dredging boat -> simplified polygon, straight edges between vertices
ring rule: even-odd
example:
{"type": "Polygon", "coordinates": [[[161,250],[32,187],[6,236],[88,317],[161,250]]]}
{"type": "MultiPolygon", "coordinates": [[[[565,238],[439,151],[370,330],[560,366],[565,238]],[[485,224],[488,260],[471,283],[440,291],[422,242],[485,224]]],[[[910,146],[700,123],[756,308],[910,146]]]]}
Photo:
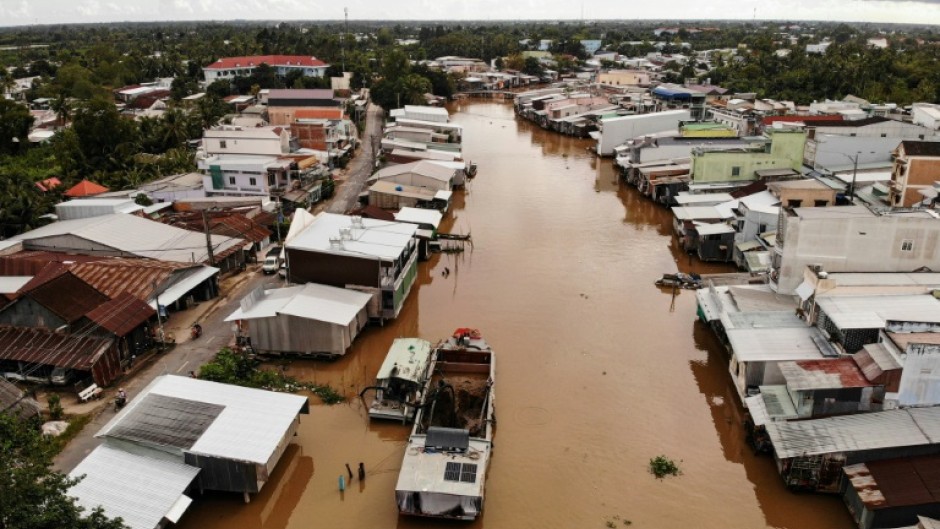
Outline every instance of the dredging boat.
{"type": "Polygon", "coordinates": [[[459,520],[474,520],[482,513],[486,475],[492,452],[495,423],[495,360],[493,351],[477,330],[462,328],[434,347],[433,356],[436,363],[428,383],[425,401],[418,409],[413,429],[407,444],[396,488],[396,500],[400,514],[459,520]]]}
{"type": "Polygon", "coordinates": [[[413,420],[418,408],[424,401],[428,385],[428,380],[434,369],[434,358],[431,343],[425,340],[416,338],[397,338],[393,342],[385,359],[377,374],[375,386],[366,388],[360,393],[360,397],[370,391],[375,391],[375,396],[369,408],[369,416],[373,419],[385,419],[405,422],[413,420]]]}

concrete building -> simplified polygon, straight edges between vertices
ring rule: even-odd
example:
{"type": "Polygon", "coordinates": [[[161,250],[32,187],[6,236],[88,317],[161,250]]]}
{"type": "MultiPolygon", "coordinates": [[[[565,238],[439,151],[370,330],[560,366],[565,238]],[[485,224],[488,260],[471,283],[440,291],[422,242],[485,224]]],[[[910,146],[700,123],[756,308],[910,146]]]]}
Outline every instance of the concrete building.
{"type": "Polygon", "coordinates": [[[730,188],[738,187],[762,178],[761,172],[784,169],[794,173],[802,169],[803,152],[806,136],[805,132],[796,130],[771,130],[767,143],[737,150],[711,149],[707,147],[692,150],[690,190],[694,186],[715,188],[719,187],[730,188]]]}
{"type": "Polygon", "coordinates": [[[637,115],[603,118],[598,121],[598,130],[590,133],[591,137],[596,140],[595,152],[601,156],[610,156],[614,154],[614,149],[629,140],[647,135],[670,131],[677,131],[681,122],[691,120],[690,110],[672,110],[668,111],[637,115]]]}
{"type": "Polygon", "coordinates": [[[597,81],[600,84],[605,84],[615,86],[631,86],[648,87],[650,84],[650,72],[641,70],[612,70],[599,73],[597,81]]]}
{"type": "Polygon", "coordinates": [[[279,55],[264,55],[262,56],[247,56],[222,58],[203,68],[206,83],[210,84],[216,80],[250,76],[259,65],[266,64],[274,68],[278,76],[285,77],[289,72],[296,71],[307,77],[323,77],[330,66],[315,57],[279,55]]]}
{"type": "Polygon", "coordinates": [[[205,130],[203,134],[203,150],[208,156],[225,154],[278,156],[291,153],[291,135],[287,128],[270,126],[264,127],[244,127],[224,125],[211,129],[205,130]]]}
{"type": "Polygon", "coordinates": [[[803,280],[805,268],[811,264],[832,272],[894,272],[911,271],[923,267],[935,267],[940,260],[940,247],[934,243],[940,235],[940,219],[935,212],[927,210],[877,213],[865,206],[781,208],[778,221],[770,285],[779,293],[792,294],[803,280]]]}
{"type": "Polygon", "coordinates": [[[248,337],[254,350],[264,354],[310,356],[329,356],[334,357],[344,355],[356,337],[368,322],[367,308],[373,297],[365,293],[313,283],[303,285],[267,290],[261,285],[243,298],[239,309],[227,317],[225,321],[239,322],[239,335],[248,337]]]}
{"type": "Polygon", "coordinates": [[[791,180],[789,181],[771,182],[767,184],[768,191],[776,197],[782,207],[796,208],[803,207],[820,207],[835,206],[836,190],[816,180],[791,180]]]}
{"type": "Polygon", "coordinates": [[[912,107],[912,121],[913,123],[934,131],[940,130],[940,105],[928,103],[915,103],[912,107]]]}
{"type": "Polygon", "coordinates": [[[935,142],[917,141],[902,141],[894,151],[893,155],[894,163],[889,186],[889,204],[896,207],[910,207],[924,203],[933,203],[937,197],[936,182],[940,181],[940,141],[935,142]]]}
{"type": "Polygon", "coordinates": [[[289,238],[286,247],[289,280],[294,283],[317,283],[342,288],[349,288],[369,293],[377,300],[378,312],[375,316],[385,319],[396,318],[410,292],[416,276],[418,255],[415,237],[417,226],[412,224],[382,221],[320,212],[303,230],[289,238]]]}

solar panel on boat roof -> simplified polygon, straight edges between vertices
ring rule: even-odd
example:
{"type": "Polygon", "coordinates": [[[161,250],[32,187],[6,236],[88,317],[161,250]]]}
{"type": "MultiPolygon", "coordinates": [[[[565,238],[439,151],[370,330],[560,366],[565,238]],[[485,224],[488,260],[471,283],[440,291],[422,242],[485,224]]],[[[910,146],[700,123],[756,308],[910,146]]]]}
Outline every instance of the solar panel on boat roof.
{"type": "Polygon", "coordinates": [[[465,463],[462,465],[462,469],[460,479],[461,482],[470,483],[476,483],[477,464],[465,463]]]}
{"type": "Polygon", "coordinates": [[[445,481],[460,481],[461,471],[461,463],[451,462],[446,463],[444,478],[445,481]]]}

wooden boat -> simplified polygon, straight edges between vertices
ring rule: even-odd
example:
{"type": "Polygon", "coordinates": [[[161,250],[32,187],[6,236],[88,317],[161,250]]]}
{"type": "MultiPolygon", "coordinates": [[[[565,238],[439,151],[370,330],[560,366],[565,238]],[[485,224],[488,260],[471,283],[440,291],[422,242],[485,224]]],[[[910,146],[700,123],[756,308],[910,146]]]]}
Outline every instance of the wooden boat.
{"type": "Polygon", "coordinates": [[[362,390],[361,396],[370,390],[375,392],[375,396],[369,408],[369,418],[396,420],[404,422],[413,420],[418,407],[423,403],[428,385],[429,378],[434,368],[434,361],[430,342],[416,338],[399,338],[394,340],[377,375],[376,385],[362,390]]]}
{"type": "Polygon", "coordinates": [[[495,423],[494,390],[495,372],[494,353],[478,331],[470,329],[458,329],[453,336],[437,345],[434,350],[436,363],[424,404],[420,407],[406,448],[396,489],[396,499],[400,514],[460,520],[474,520],[482,513],[486,475],[492,452],[495,423]]]}

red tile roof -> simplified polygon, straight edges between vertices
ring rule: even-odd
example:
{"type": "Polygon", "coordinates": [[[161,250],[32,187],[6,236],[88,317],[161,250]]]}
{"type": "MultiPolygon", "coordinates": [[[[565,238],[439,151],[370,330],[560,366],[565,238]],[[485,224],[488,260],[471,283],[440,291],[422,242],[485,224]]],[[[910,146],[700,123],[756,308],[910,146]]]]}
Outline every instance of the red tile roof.
{"type": "Polygon", "coordinates": [[[0,327],[0,359],[47,365],[85,371],[90,371],[97,361],[109,348],[110,340],[88,336],[62,334],[38,328],[0,327]]]}
{"type": "Polygon", "coordinates": [[[51,177],[36,183],[36,185],[41,191],[45,192],[55,188],[61,185],[61,181],[56,177],[51,177]]]}
{"type": "Polygon", "coordinates": [[[109,191],[109,189],[96,183],[90,181],[84,178],[83,180],[65,192],[65,195],[69,197],[81,197],[95,195],[109,191]]]}
{"type": "Polygon", "coordinates": [[[108,331],[120,337],[125,336],[139,326],[147,321],[156,314],[155,310],[148,304],[128,293],[124,292],[114,299],[100,305],[91,311],[87,313],[86,317],[108,331]]]}
{"type": "Polygon", "coordinates": [[[322,67],[328,65],[315,57],[282,55],[265,55],[261,56],[250,56],[221,58],[215,62],[205,67],[205,69],[226,69],[241,68],[257,66],[263,63],[272,66],[291,66],[322,67]]]}

